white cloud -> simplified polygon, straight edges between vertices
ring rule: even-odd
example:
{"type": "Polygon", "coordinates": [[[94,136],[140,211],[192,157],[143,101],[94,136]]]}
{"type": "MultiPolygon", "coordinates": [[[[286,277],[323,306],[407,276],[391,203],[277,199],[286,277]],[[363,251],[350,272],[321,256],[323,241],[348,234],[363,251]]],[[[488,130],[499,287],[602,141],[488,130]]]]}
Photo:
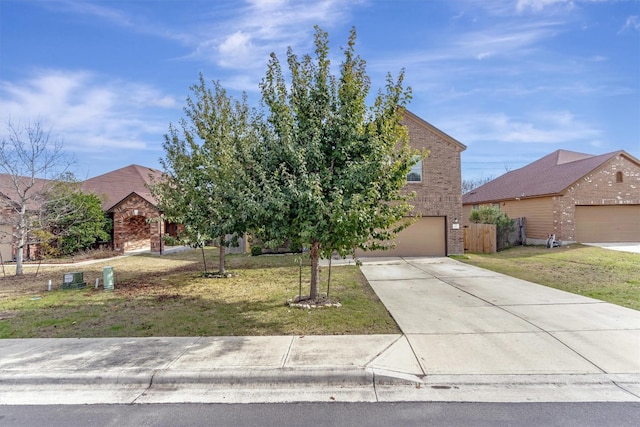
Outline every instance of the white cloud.
{"type": "Polygon", "coordinates": [[[63,139],[66,149],[74,151],[98,151],[122,148],[146,148],[148,139],[156,139],[160,140],[168,125],[165,121],[155,119],[153,111],[158,108],[171,108],[176,106],[175,99],[150,86],[118,80],[106,80],[100,76],[84,71],[41,70],[25,80],[14,82],[0,82],[0,109],[6,117],[1,119],[23,123],[37,117],[63,139]]]}
{"type": "Polygon", "coordinates": [[[310,43],[314,25],[332,27],[346,23],[351,10],[361,2],[346,2],[338,0],[304,1],[282,0],[252,0],[246,2],[246,6],[235,10],[235,14],[224,21],[218,22],[215,38],[209,35],[210,28],[198,29],[199,35],[193,38],[201,40],[190,56],[200,59],[206,59],[226,68],[241,69],[256,67],[262,70],[269,53],[274,51],[282,54],[289,46],[306,46],[310,43]]]}
{"type": "Polygon", "coordinates": [[[481,59],[493,56],[510,56],[514,54],[520,54],[531,48],[536,46],[540,41],[550,38],[556,34],[558,30],[559,23],[551,21],[543,21],[524,24],[519,23],[475,31],[460,35],[454,45],[453,54],[463,57],[481,59]]]}
{"type": "Polygon", "coordinates": [[[250,35],[241,31],[237,31],[226,38],[218,47],[218,51],[220,56],[219,65],[226,67],[232,67],[237,66],[240,64],[249,64],[252,59],[252,54],[254,50],[254,46],[252,44],[250,35]]]}
{"type": "Polygon", "coordinates": [[[471,144],[481,142],[493,142],[519,144],[566,144],[578,142],[591,143],[601,137],[601,131],[575,117],[570,111],[548,111],[533,113],[525,117],[514,117],[504,113],[474,114],[461,114],[452,122],[440,121],[440,125],[449,131],[466,144],[471,144]]]}
{"type": "Polygon", "coordinates": [[[639,17],[634,15],[635,16],[630,16],[626,19],[625,23],[622,28],[618,31],[619,34],[627,30],[633,31],[635,30],[636,31],[640,30],[640,21],[639,17]]]}
{"type": "Polygon", "coordinates": [[[48,7],[57,12],[65,12],[96,17],[117,26],[125,28],[132,32],[146,34],[171,40],[175,40],[188,43],[191,39],[189,34],[182,31],[177,31],[165,26],[159,22],[148,22],[139,15],[130,14],[115,6],[118,2],[103,3],[87,1],[67,0],[51,0],[42,3],[44,7],[48,7]]]}
{"type": "Polygon", "coordinates": [[[574,2],[570,0],[518,0],[516,7],[517,12],[521,12],[527,9],[529,9],[535,12],[538,12],[542,10],[546,7],[556,5],[567,5],[572,8],[574,4],[574,2]]]}
{"type": "MultiPolygon", "coordinates": [[[[59,13],[86,15],[91,18],[95,17],[114,26],[124,28],[128,31],[180,42],[189,52],[177,59],[211,62],[222,68],[247,75],[245,80],[256,81],[261,77],[271,51],[283,56],[289,46],[307,51],[312,42],[313,26],[318,25],[325,29],[342,28],[347,24],[353,9],[363,4],[367,4],[370,0],[351,0],[347,2],[340,0],[246,0],[242,2],[191,2],[187,5],[196,16],[186,25],[163,22],[160,14],[155,14],[150,10],[153,6],[151,2],[138,2],[135,8],[145,13],[133,13],[117,2],[78,1],[74,0],[52,0],[41,5],[59,13]]],[[[255,90],[255,83],[241,90],[255,90]]]]}

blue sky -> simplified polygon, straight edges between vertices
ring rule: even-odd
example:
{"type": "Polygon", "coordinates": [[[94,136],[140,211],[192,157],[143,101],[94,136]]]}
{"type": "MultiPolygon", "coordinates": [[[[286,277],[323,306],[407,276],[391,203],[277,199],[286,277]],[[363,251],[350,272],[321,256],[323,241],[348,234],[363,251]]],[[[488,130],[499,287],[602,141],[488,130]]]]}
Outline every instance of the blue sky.
{"type": "Polygon", "coordinates": [[[39,118],[78,160],[77,175],[81,180],[134,163],[156,168],[163,153],[161,144],[170,124],[183,117],[184,100],[201,71],[207,80],[218,80],[235,98],[245,91],[254,106],[260,99],[258,84],[264,75],[269,54],[274,51],[283,62],[289,45],[298,55],[312,52],[313,28],[316,24],[329,33],[334,66],[338,66],[350,27],[357,27],[357,51],[366,61],[374,92],[383,85],[387,71],[396,76],[402,68],[406,69],[406,83],[414,90],[409,109],[469,147],[462,155],[463,179],[491,178],[523,166],[559,148],[599,155],[621,149],[640,159],[640,1],[591,0],[325,0],[309,1],[265,0],[237,1],[173,0],[157,1],[1,0],[0,5],[0,134],[5,135],[7,120],[20,124],[39,118]]]}

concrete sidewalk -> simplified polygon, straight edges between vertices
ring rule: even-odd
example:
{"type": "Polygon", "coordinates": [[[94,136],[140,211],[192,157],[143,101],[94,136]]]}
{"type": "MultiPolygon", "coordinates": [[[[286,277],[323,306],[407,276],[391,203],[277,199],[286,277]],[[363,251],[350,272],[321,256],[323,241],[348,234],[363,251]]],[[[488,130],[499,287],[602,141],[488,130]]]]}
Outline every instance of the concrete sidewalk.
{"type": "Polygon", "coordinates": [[[640,401],[640,312],[540,286],[457,262],[448,258],[402,259],[364,259],[363,272],[404,333],[400,335],[337,336],[204,337],[97,339],[25,339],[0,341],[0,404],[226,402],[383,401],[484,401],[488,402],[563,401],[640,401]]]}

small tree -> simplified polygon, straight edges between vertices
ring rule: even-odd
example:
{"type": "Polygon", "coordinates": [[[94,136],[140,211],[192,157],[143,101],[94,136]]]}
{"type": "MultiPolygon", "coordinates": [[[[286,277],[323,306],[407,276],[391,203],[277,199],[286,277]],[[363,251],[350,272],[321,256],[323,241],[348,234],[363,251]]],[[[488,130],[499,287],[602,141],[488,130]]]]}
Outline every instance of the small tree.
{"type": "Polygon", "coordinates": [[[171,126],[164,142],[165,158],[160,160],[165,172],[165,178],[151,186],[152,193],[158,198],[160,208],[168,219],[185,225],[181,237],[183,242],[202,247],[206,241],[216,239],[219,249],[219,274],[225,274],[225,248],[235,243],[246,228],[246,208],[243,204],[246,185],[245,175],[244,146],[252,133],[250,124],[251,114],[244,97],[240,102],[230,98],[218,82],[213,82],[213,90],[207,87],[204,78],[200,74],[199,83],[191,87],[192,96],[188,97],[185,112],[188,120],[180,121],[181,131],[171,126]]]}
{"type": "Polygon", "coordinates": [[[0,184],[0,193],[5,196],[0,198],[0,212],[6,212],[5,222],[12,226],[11,237],[14,242],[16,251],[16,275],[23,275],[23,252],[31,232],[48,228],[48,224],[43,220],[47,216],[40,214],[44,204],[48,199],[50,190],[55,184],[57,179],[65,174],[73,162],[64,154],[61,140],[50,140],[50,132],[44,131],[41,121],[34,121],[22,127],[7,123],[8,134],[0,144],[0,172],[6,174],[0,184]]]}
{"type": "Polygon", "coordinates": [[[264,216],[260,222],[261,238],[275,242],[289,241],[308,247],[311,260],[310,300],[319,298],[319,259],[337,251],[344,256],[355,248],[378,249],[389,247],[388,240],[408,224],[402,219],[410,209],[407,195],[402,192],[410,168],[420,154],[409,148],[406,128],[400,124],[404,106],[410,97],[410,90],[403,88],[404,71],[395,81],[388,74],[385,91],[379,91],[372,106],[367,107],[366,102],[370,87],[364,61],[355,52],[356,31],[352,28],[338,77],[331,74],[327,33],[316,27],[315,40],[315,58],[307,55],[300,59],[289,48],[287,58],[292,81],[287,86],[278,58],[272,53],[266,76],[261,84],[263,102],[268,111],[268,132],[263,133],[262,170],[266,171],[264,186],[266,191],[260,194],[268,208],[257,211],[264,216]]]}
{"type": "Polygon", "coordinates": [[[95,194],[81,193],[78,182],[70,175],[66,182],[59,181],[50,191],[48,199],[44,205],[43,213],[46,217],[44,224],[48,224],[48,229],[54,242],[49,244],[60,254],[68,255],[91,247],[97,242],[110,240],[110,234],[112,225],[111,221],[102,210],[101,201],[95,194]]]}

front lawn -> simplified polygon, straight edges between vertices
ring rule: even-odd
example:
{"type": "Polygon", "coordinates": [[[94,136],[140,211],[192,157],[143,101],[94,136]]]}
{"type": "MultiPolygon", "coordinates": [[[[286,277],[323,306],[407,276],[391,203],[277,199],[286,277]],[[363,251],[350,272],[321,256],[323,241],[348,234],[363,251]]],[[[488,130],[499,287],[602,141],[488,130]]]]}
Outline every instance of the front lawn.
{"type": "MultiPolygon", "coordinates": [[[[198,249],[185,252],[161,256],[143,255],[113,259],[88,265],[40,267],[36,277],[36,266],[27,266],[24,277],[0,276],[0,338],[65,337],[184,336],[367,334],[400,333],[399,329],[356,266],[332,267],[330,297],[340,302],[343,306],[311,309],[290,308],[284,303],[299,294],[299,255],[258,256],[232,255],[227,258],[227,269],[236,275],[229,279],[202,278],[202,255],[198,249]],[[88,287],[81,290],[59,290],[65,272],[82,271],[88,287]],[[101,278],[104,266],[114,267],[116,285],[114,291],[94,290],[95,278],[101,278]],[[47,291],[48,280],[52,280],[53,290],[47,291]]],[[[209,270],[217,266],[217,249],[206,248],[206,257],[209,270]]],[[[302,279],[303,294],[308,292],[309,268],[303,266],[302,279]]],[[[326,292],[327,267],[322,269],[322,292],[326,292]]],[[[10,267],[4,272],[10,274],[10,267]]]]}
{"type": "Polygon", "coordinates": [[[468,254],[457,259],[463,262],[543,285],[594,298],[635,309],[640,311],[640,254],[622,252],[575,244],[551,249],[541,246],[531,246],[517,247],[493,254],[468,254]]]}

